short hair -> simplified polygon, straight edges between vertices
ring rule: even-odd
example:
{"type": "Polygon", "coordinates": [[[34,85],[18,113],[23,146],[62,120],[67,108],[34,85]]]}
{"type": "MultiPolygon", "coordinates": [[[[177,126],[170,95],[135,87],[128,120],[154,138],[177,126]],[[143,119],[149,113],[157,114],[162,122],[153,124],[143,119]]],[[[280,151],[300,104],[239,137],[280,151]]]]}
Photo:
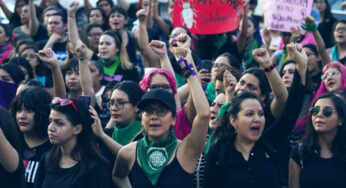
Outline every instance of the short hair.
{"type": "Polygon", "coordinates": [[[65,14],[61,12],[56,12],[51,15],[52,16],[60,16],[64,25],[65,24],[67,23],[67,18],[65,14]]]}
{"type": "Polygon", "coordinates": [[[126,19],[128,19],[128,15],[127,11],[123,8],[117,5],[118,6],[114,6],[111,10],[109,14],[109,16],[114,13],[118,13],[122,14],[125,18],[126,19]]]}
{"type": "Polygon", "coordinates": [[[88,24],[87,23],[86,31],[87,35],[89,33],[91,29],[96,28],[101,28],[103,31],[103,29],[102,25],[101,25],[97,23],[93,22],[88,24]]]}

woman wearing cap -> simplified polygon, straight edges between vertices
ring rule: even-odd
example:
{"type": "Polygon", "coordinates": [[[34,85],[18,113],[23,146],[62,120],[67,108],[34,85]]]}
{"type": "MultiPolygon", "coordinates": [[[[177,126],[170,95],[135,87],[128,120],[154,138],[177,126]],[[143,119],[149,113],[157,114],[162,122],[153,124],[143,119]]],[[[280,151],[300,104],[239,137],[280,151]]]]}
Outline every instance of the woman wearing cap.
{"type": "Polygon", "coordinates": [[[48,134],[50,143],[53,145],[50,151],[42,157],[40,163],[41,163],[35,183],[35,188],[56,188],[60,187],[69,188],[82,187],[107,188],[111,186],[110,171],[106,166],[110,164],[101,153],[95,142],[95,138],[93,137],[91,125],[93,120],[90,117],[87,105],[76,99],[63,99],[56,97],[51,101],[51,111],[49,117],[50,123],[48,127],[48,134]]]}
{"type": "Polygon", "coordinates": [[[187,48],[179,50],[177,54],[178,58],[182,58],[185,63],[180,64],[185,68],[185,73],[189,86],[190,92],[196,108],[197,114],[194,120],[191,133],[182,141],[177,140],[172,131],[176,118],[176,108],[174,96],[170,93],[161,89],[154,89],[143,95],[138,107],[141,111],[142,123],[146,136],[137,142],[131,143],[125,146],[119,151],[113,172],[113,182],[119,187],[192,187],[192,174],[195,170],[197,161],[204,148],[204,144],[208,128],[208,120],[210,115],[208,103],[194,69],[192,67],[192,61],[191,53],[187,48]]]}

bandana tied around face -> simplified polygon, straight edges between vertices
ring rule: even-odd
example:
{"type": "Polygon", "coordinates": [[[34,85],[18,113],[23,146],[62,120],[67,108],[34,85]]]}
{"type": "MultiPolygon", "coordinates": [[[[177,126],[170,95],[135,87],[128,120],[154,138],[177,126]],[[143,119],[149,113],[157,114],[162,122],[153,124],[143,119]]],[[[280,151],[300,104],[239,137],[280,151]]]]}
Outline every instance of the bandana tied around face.
{"type": "Polygon", "coordinates": [[[149,140],[147,136],[143,137],[142,139],[138,141],[138,149],[137,147],[139,161],[143,170],[151,183],[155,186],[157,183],[162,172],[172,155],[177,145],[177,140],[173,133],[168,136],[168,137],[161,141],[157,143],[154,142],[149,140]]]}

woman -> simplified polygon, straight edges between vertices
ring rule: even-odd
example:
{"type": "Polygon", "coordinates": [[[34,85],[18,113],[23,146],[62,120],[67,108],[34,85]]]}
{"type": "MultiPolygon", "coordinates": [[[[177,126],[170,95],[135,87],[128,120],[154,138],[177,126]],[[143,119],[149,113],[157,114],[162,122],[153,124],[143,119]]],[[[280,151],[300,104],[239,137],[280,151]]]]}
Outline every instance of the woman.
{"type": "MultiPolygon", "coordinates": [[[[98,49],[99,41],[100,37],[104,31],[101,25],[97,23],[91,23],[87,25],[86,30],[88,42],[88,47],[96,54],[98,53],[98,49]]],[[[96,59],[98,58],[93,58],[96,59]]]]}
{"type": "Polygon", "coordinates": [[[340,61],[346,57],[346,20],[340,20],[335,22],[333,29],[335,44],[330,50],[330,53],[332,61],[340,61]]]}
{"type": "Polygon", "coordinates": [[[12,45],[11,41],[12,33],[8,25],[2,24],[0,24],[0,64],[1,64],[7,60],[8,56],[9,56],[13,46],[12,45]]]}
{"type": "Polygon", "coordinates": [[[306,53],[308,60],[308,70],[314,87],[314,91],[316,91],[318,89],[320,82],[321,84],[322,69],[323,65],[322,67],[321,57],[320,57],[316,47],[315,45],[307,44],[309,45],[304,45],[303,48],[306,53]]]}
{"type": "Polygon", "coordinates": [[[42,157],[41,161],[42,165],[38,170],[37,182],[35,184],[36,188],[46,188],[64,187],[68,188],[77,187],[85,187],[106,188],[110,187],[110,171],[107,167],[108,163],[107,161],[100,152],[93,137],[91,128],[92,120],[90,117],[87,105],[76,99],[62,99],[57,97],[52,100],[49,118],[50,123],[48,129],[49,141],[53,145],[50,151],[42,157]]]}
{"type": "Polygon", "coordinates": [[[328,48],[332,47],[334,43],[332,38],[333,26],[334,24],[337,20],[333,17],[328,0],[315,0],[313,6],[318,10],[320,14],[320,18],[318,26],[318,31],[319,31],[326,46],[326,48],[328,48]]]}
{"type": "MultiPolygon", "coordinates": [[[[154,89],[143,95],[138,107],[141,110],[142,124],[147,135],[139,141],[131,143],[125,146],[119,151],[113,172],[113,181],[120,187],[130,186],[127,176],[129,176],[132,187],[192,187],[192,174],[195,170],[197,161],[202,151],[204,146],[199,143],[204,143],[208,128],[208,120],[210,116],[209,107],[202,88],[195,71],[186,70],[185,74],[189,85],[190,93],[196,109],[196,116],[193,122],[191,133],[182,141],[178,141],[171,130],[172,130],[176,120],[176,103],[172,94],[162,89],[154,89]]],[[[180,58],[187,58],[188,65],[193,62],[191,55],[187,55],[185,50],[181,50],[177,55],[180,58]]]]}
{"type": "Polygon", "coordinates": [[[91,9],[89,14],[88,17],[88,22],[89,24],[94,22],[101,25],[103,30],[107,30],[108,28],[108,18],[105,13],[104,10],[99,7],[96,7],[91,9]]]}
{"type": "Polygon", "coordinates": [[[62,73],[65,83],[67,90],[67,98],[73,98],[78,99],[82,94],[82,89],[81,82],[79,74],[79,69],[78,60],[74,58],[75,59],[71,59],[67,64],[63,65],[62,69],[62,73]]]}
{"type": "Polygon", "coordinates": [[[343,147],[346,143],[345,137],[346,135],[346,125],[344,117],[346,117],[346,109],[345,102],[340,98],[332,94],[327,94],[319,97],[314,103],[310,111],[308,124],[305,136],[301,144],[296,147],[292,152],[289,167],[289,187],[292,188],[317,187],[346,187],[346,182],[344,178],[346,174],[345,148],[343,147]]]}
{"type": "Polygon", "coordinates": [[[24,188],[24,181],[21,180],[24,179],[24,170],[23,165],[21,162],[20,154],[21,150],[20,149],[20,145],[18,133],[19,133],[18,129],[14,120],[6,109],[0,107],[0,152],[2,153],[0,157],[0,187],[13,187],[24,188]]]}
{"type": "Polygon", "coordinates": [[[10,21],[11,27],[12,29],[16,27],[21,25],[20,14],[23,6],[27,5],[28,3],[28,1],[26,0],[16,0],[15,3],[14,10],[13,12],[7,8],[5,1],[1,0],[0,2],[0,6],[2,10],[6,16],[9,21],[10,21]]]}
{"type": "Polygon", "coordinates": [[[15,98],[11,106],[10,110],[12,115],[16,120],[18,126],[21,133],[21,145],[24,151],[21,157],[23,161],[25,169],[25,183],[27,188],[33,187],[36,180],[37,174],[37,170],[41,164],[39,161],[43,154],[49,150],[51,146],[48,140],[47,130],[49,122],[49,118],[48,120],[50,110],[49,105],[51,98],[50,94],[42,88],[35,87],[24,90],[15,98]]]}

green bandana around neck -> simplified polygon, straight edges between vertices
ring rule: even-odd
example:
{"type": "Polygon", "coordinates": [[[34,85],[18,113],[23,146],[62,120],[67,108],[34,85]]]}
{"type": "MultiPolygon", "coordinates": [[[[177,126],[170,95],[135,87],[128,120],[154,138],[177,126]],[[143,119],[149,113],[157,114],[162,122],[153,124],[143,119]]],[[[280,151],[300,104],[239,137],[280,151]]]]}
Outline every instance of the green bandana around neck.
{"type": "Polygon", "coordinates": [[[109,61],[102,59],[101,59],[104,71],[104,74],[109,75],[107,76],[112,76],[116,71],[120,64],[120,57],[118,56],[113,60],[109,61]]]}
{"type": "Polygon", "coordinates": [[[131,142],[132,139],[139,133],[142,128],[141,121],[134,121],[134,122],[125,127],[121,127],[116,125],[115,123],[114,128],[114,130],[112,135],[112,139],[116,141],[120,144],[124,146],[131,142]]]}
{"type": "Polygon", "coordinates": [[[204,156],[208,156],[207,155],[210,149],[213,145],[217,143],[218,140],[216,136],[215,138],[215,131],[212,131],[209,136],[208,138],[203,152],[204,156]]]}
{"type": "Polygon", "coordinates": [[[229,107],[231,103],[231,102],[227,103],[226,103],[222,105],[218,112],[218,114],[216,120],[217,120],[225,114],[229,107]]]}
{"type": "Polygon", "coordinates": [[[154,142],[149,140],[146,136],[139,140],[137,149],[138,151],[138,156],[141,167],[151,183],[154,187],[156,185],[163,170],[166,166],[167,163],[171,157],[177,145],[177,138],[173,135],[175,134],[169,134],[169,136],[163,140],[157,143],[154,142]]]}
{"type": "Polygon", "coordinates": [[[206,90],[206,95],[209,101],[214,101],[216,97],[215,94],[215,87],[213,82],[211,82],[207,85],[206,90]]]}

